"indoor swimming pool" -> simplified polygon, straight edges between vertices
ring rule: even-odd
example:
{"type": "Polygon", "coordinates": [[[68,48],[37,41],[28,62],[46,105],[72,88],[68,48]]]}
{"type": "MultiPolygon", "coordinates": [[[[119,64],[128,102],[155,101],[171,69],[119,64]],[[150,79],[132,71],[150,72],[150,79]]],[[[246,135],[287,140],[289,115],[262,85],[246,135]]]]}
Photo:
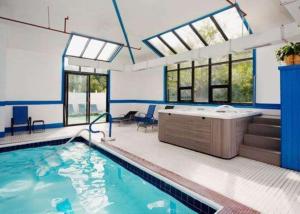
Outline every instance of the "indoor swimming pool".
{"type": "MultiPolygon", "coordinates": [[[[0,171],[0,210],[10,213],[106,213],[182,213],[186,214],[191,213],[196,213],[196,211],[189,208],[175,198],[159,189],[145,180],[131,172],[111,159],[105,154],[90,148],[84,143],[75,142],[54,146],[47,146],[35,148],[30,148],[0,153],[1,170],[0,171]]],[[[202,208],[207,209],[208,214],[216,211],[201,203],[202,208]]],[[[178,192],[174,187],[174,191],[178,192]]]]}

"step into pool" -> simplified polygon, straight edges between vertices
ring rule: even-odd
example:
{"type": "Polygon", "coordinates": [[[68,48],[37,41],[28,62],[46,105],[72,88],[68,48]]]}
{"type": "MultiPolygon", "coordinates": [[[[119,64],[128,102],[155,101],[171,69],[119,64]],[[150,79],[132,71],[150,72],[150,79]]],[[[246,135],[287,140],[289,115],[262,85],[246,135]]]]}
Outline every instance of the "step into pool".
{"type": "MultiPolygon", "coordinates": [[[[150,175],[148,181],[140,177],[137,172],[133,173],[125,167],[117,163],[105,154],[94,149],[89,148],[85,143],[76,142],[61,145],[30,148],[0,153],[0,161],[1,165],[0,176],[0,209],[1,213],[20,213],[24,214],[41,213],[104,213],[109,214],[128,213],[132,214],[161,213],[169,213],[174,214],[181,213],[185,214],[194,213],[215,213],[216,210],[194,199],[190,207],[188,203],[182,202],[158,188],[157,187],[159,180],[153,181],[156,185],[152,185],[150,175]]],[[[181,194],[185,194],[174,188],[174,192],[181,194]]],[[[169,188],[173,188],[169,184],[169,188]]]]}

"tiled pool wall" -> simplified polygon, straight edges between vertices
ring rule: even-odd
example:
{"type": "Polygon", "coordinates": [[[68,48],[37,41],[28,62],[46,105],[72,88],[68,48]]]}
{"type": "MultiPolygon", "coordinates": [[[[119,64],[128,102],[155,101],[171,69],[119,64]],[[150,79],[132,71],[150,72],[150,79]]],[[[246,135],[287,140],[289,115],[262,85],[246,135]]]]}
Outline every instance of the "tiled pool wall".
{"type": "MultiPolygon", "coordinates": [[[[91,147],[105,155],[112,160],[126,169],[148,182],[162,191],[170,195],[188,207],[195,211],[199,213],[207,214],[211,214],[216,213],[217,210],[196,199],[181,191],[169,184],[159,179],[124,160],[109,152],[92,144],[91,143],[91,147]]],[[[39,147],[43,146],[47,146],[60,145],[66,143],[70,138],[62,139],[41,142],[33,143],[18,145],[7,147],[0,148],[0,152],[7,152],[22,149],[39,147]]],[[[87,140],[81,137],[77,137],[75,140],[83,143],[88,144],[87,140]]]]}

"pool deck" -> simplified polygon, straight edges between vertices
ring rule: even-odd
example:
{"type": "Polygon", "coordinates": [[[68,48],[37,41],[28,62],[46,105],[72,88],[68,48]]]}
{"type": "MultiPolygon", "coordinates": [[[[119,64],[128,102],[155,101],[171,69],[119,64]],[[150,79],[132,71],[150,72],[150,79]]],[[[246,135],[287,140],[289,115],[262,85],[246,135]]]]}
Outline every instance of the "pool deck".
{"type": "MultiPolygon", "coordinates": [[[[136,125],[113,125],[113,135],[117,140],[103,145],[149,169],[179,184],[225,207],[220,213],[256,213],[256,211],[263,213],[285,214],[286,213],[299,213],[300,207],[300,173],[240,157],[237,157],[230,160],[225,160],[189,150],[171,145],[159,142],[156,129],[144,132],[144,129],[136,130],[136,125]]],[[[70,137],[85,126],[75,126],[63,128],[46,130],[46,132],[29,134],[17,134],[13,137],[9,136],[0,139],[0,148],[14,145],[31,143],[70,137]]],[[[100,138],[99,134],[94,134],[92,138],[92,143],[99,144],[100,138]]],[[[107,130],[107,124],[96,125],[103,130],[107,130]]],[[[88,138],[88,133],[83,133],[83,138],[88,138]]]]}

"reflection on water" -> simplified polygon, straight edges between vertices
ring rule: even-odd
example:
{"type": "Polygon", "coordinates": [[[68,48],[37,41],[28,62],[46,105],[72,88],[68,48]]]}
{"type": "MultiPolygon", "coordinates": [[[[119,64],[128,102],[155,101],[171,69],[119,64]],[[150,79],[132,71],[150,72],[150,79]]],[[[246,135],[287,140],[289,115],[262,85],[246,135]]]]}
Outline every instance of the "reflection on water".
{"type": "Polygon", "coordinates": [[[88,148],[85,144],[79,143],[73,143],[57,146],[51,146],[21,150],[10,152],[0,154],[1,167],[0,174],[0,210],[6,213],[89,213],[171,213],[194,213],[192,211],[173,198],[154,187],[115,163],[97,151],[88,148]]]}

